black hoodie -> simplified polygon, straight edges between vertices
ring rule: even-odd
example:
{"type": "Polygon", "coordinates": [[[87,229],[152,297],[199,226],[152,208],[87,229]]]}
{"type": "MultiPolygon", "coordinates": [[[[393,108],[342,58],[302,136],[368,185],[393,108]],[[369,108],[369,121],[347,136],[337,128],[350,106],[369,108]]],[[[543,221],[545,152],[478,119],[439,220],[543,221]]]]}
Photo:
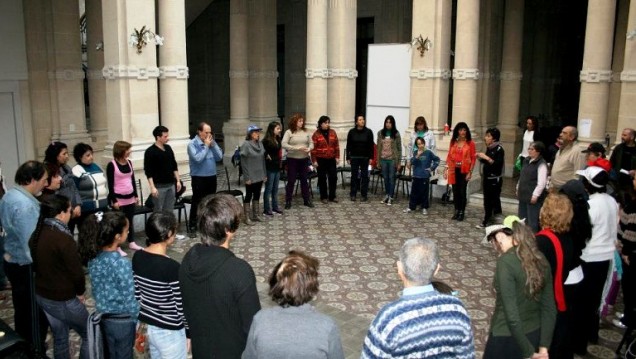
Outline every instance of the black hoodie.
{"type": "Polygon", "coordinates": [[[189,324],[193,358],[240,358],[244,349],[253,317],[261,309],[253,270],[247,262],[238,258],[229,250],[222,247],[197,244],[190,249],[182,261],[179,275],[185,316],[189,324]]]}

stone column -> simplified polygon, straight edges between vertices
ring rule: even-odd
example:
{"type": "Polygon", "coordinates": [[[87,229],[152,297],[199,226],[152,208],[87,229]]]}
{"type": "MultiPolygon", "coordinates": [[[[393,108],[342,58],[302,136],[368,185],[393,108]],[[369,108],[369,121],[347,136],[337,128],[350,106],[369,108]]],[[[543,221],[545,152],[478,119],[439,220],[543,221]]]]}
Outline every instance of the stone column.
{"type": "Polygon", "coordinates": [[[604,142],[609,100],[609,86],[612,74],[611,67],[613,44],[616,0],[589,0],[588,6],[583,65],[580,74],[581,88],[580,93],[578,123],[579,131],[579,140],[586,142],[604,142]],[[585,134],[581,127],[584,121],[591,121],[591,129],[589,134],[585,134]]]}
{"type": "Polygon", "coordinates": [[[457,17],[455,33],[456,34],[455,57],[455,62],[453,72],[454,86],[453,93],[452,124],[460,122],[466,122],[471,130],[475,127],[477,114],[476,110],[477,106],[477,81],[480,77],[480,73],[478,67],[478,61],[480,4],[480,0],[457,0],[457,17]]]}
{"type": "Polygon", "coordinates": [[[230,59],[229,63],[230,69],[229,73],[230,81],[230,119],[224,123],[222,131],[224,135],[224,155],[228,160],[233,153],[235,147],[244,141],[246,128],[249,121],[249,78],[248,55],[248,15],[247,0],[230,0],[230,59]]]}
{"type": "MultiPolygon", "coordinates": [[[[617,135],[614,143],[621,143],[621,133],[624,128],[635,128],[636,118],[636,46],[636,37],[632,37],[626,40],[624,59],[623,70],[620,76],[621,82],[621,89],[619,111],[618,116],[617,135]]],[[[628,23],[627,28],[629,32],[636,30],[636,1],[631,1],[629,7],[628,23]]],[[[625,36],[622,34],[616,34],[619,36],[625,36]]]]}
{"type": "Polygon", "coordinates": [[[140,30],[142,26],[156,31],[154,2],[142,0],[109,0],[102,3],[104,38],[104,62],[103,75],[106,80],[106,97],[108,125],[108,137],[109,149],[116,140],[124,140],[133,144],[132,160],[138,174],[138,178],[143,178],[143,153],[148,146],[154,142],[152,131],[159,121],[157,78],[159,77],[155,44],[151,42],[142,48],[142,52],[137,54],[137,49],[128,43],[130,35],[135,29],[140,30]]]}
{"type": "Polygon", "coordinates": [[[86,119],[84,103],[84,90],[83,85],[84,73],[81,66],[81,44],[79,40],[79,8],[76,0],[62,0],[52,2],[48,18],[46,22],[49,42],[48,53],[48,72],[51,100],[53,104],[53,120],[59,124],[59,133],[53,133],[53,139],[60,140],[67,143],[71,146],[78,142],[91,142],[86,129],[86,119]]]}
{"type": "Polygon", "coordinates": [[[513,172],[515,156],[519,153],[520,147],[516,146],[521,135],[518,129],[520,94],[522,74],[522,55],[524,8],[524,0],[507,0],[505,6],[505,13],[503,33],[503,52],[500,79],[500,93],[498,117],[499,121],[498,127],[501,132],[501,142],[504,147],[506,155],[505,160],[505,176],[512,176],[513,172]]]}
{"type": "Polygon", "coordinates": [[[249,0],[248,4],[249,8],[248,17],[250,26],[248,28],[249,38],[248,42],[249,48],[248,62],[249,66],[249,95],[249,112],[250,122],[265,127],[272,121],[277,120],[277,80],[278,76],[277,67],[276,17],[276,0],[249,0]]]}
{"type": "MultiPolygon", "coordinates": [[[[353,127],[355,113],[355,80],[358,75],[356,68],[356,38],[357,16],[357,0],[330,0],[328,11],[328,56],[329,78],[327,88],[328,93],[327,98],[327,113],[331,120],[331,127],[337,132],[342,153],[346,145],[346,137],[349,129],[353,127]]],[[[317,122],[318,118],[308,118],[309,123],[317,122]]],[[[345,158],[342,154],[341,160],[345,158]]]]}
{"type": "Polygon", "coordinates": [[[448,104],[449,80],[451,76],[450,65],[450,50],[452,2],[444,0],[437,0],[433,1],[413,1],[413,12],[412,39],[420,36],[431,39],[432,47],[421,56],[416,46],[412,47],[412,56],[410,92],[410,114],[408,132],[410,137],[416,116],[422,115],[426,118],[428,126],[440,135],[436,136],[437,154],[444,159],[448,149],[448,141],[444,142],[443,128],[448,121],[448,104]]]}
{"type": "MultiPolygon", "coordinates": [[[[89,103],[90,134],[95,144],[93,146],[96,151],[102,151],[106,145],[108,137],[108,123],[106,101],[106,83],[102,74],[102,70],[104,66],[104,51],[102,17],[102,7],[101,0],[86,0],[87,42],[87,47],[88,67],[87,72],[89,103]]],[[[110,157],[111,153],[106,153],[105,157],[110,157]]],[[[99,154],[95,157],[102,157],[99,154]]]]}
{"type": "MultiPolygon", "coordinates": [[[[187,166],[188,157],[187,152],[187,144],[189,140],[188,95],[188,87],[187,80],[189,75],[187,66],[186,43],[185,8],[184,0],[159,0],[158,23],[157,32],[164,37],[164,45],[159,47],[159,73],[161,124],[167,127],[170,131],[170,142],[180,167],[187,166]]],[[[189,172],[184,168],[180,168],[180,173],[189,172]]],[[[195,119],[195,123],[200,121],[204,119],[195,119]]]]}
{"type": "Polygon", "coordinates": [[[328,7],[327,0],[309,0],[307,6],[307,57],[305,74],[306,78],[306,115],[307,119],[317,119],[322,115],[327,114],[327,92],[329,73],[327,52],[328,36],[328,7]]]}

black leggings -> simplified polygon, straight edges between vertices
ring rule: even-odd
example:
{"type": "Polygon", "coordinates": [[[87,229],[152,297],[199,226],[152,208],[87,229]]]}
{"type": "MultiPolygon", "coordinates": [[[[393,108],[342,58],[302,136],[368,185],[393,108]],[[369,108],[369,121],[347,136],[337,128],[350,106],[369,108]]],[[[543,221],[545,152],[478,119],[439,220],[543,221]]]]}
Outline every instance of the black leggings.
{"type": "Polygon", "coordinates": [[[252,182],[250,185],[246,184],[246,194],[244,199],[244,203],[248,203],[253,200],[254,201],[259,201],[260,199],[261,191],[263,183],[263,181],[258,181],[260,182],[252,182]]]}
{"type": "Polygon", "coordinates": [[[456,166],[455,171],[455,175],[456,183],[452,186],[454,199],[454,206],[456,210],[460,211],[464,211],[467,203],[467,185],[466,174],[461,173],[461,168],[456,166]]]}

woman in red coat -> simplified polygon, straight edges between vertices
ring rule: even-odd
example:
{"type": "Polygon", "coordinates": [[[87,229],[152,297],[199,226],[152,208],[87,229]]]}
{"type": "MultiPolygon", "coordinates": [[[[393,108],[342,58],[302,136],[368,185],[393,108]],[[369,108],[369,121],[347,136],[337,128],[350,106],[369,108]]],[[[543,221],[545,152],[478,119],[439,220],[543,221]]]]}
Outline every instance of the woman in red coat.
{"type": "Polygon", "coordinates": [[[322,203],[326,204],[329,202],[338,202],[336,198],[337,176],[336,168],[340,158],[339,142],[336,132],[330,128],[330,118],[324,115],[319,118],[317,129],[313,134],[312,139],[314,146],[311,152],[311,157],[313,162],[313,166],[317,168],[318,176],[318,184],[320,191],[320,198],[322,203]]]}
{"type": "Polygon", "coordinates": [[[447,159],[447,168],[445,172],[445,177],[448,178],[448,183],[452,185],[454,201],[455,212],[452,219],[460,221],[463,221],[465,208],[467,203],[467,185],[471,178],[476,161],[476,150],[474,141],[472,141],[470,130],[465,122],[460,122],[454,128],[447,159]]]}

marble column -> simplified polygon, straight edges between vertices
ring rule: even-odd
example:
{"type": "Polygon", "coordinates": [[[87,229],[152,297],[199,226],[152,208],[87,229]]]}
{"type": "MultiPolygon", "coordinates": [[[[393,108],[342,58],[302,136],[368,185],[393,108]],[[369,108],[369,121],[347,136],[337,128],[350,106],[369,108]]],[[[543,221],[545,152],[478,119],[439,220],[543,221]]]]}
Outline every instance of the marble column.
{"type": "Polygon", "coordinates": [[[249,66],[249,121],[265,128],[272,121],[278,120],[277,111],[277,81],[278,77],[277,66],[276,17],[276,0],[249,0],[248,21],[250,25],[248,29],[249,38],[248,42],[249,50],[248,62],[249,66]]]}
{"type": "MultiPolygon", "coordinates": [[[[349,130],[354,125],[356,80],[358,74],[356,68],[356,38],[357,16],[357,0],[329,0],[327,27],[328,43],[327,42],[329,77],[327,88],[327,113],[331,120],[331,126],[337,133],[339,138],[341,151],[346,147],[346,137],[349,130]]],[[[317,122],[318,118],[309,118],[310,123],[317,122]]],[[[344,159],[343,154],[340,159],[344,159]]]]}
{"type": "Polygon", "coordinates": [[[524,17],[524,0],[507,0],[505,6],[505,13],[503,33],[503,52],[500,79],[500,93],[498,117],[499,121],[498,126],[501,132],[501,142],[505,150],[505,173],[508,177],[513,175],[514,161],[520,150],[520,146],[516,145],[521,138],[521,133],[518,129],[520,94],[522,74],[523,23],[524,17]]]}
{"type": "Polygon", "coordinates": [[[133,144],[133,152],[131,158],[138,174],[139,178],[143,178],[143,153],[148,146],[155,142],[151,132],[159,123],[158,95],[157,80],[159,76],[155,44],[151,41],[137,53],[137,48],[128,43],[129,39],[135,28],[139,30],[144,26],[148,29],[156,31],[154,2],[142,0],[102,0],[102,14],[104,42],[104,67],[102,72],[106,82],[106,98],[108,125],[108,137],[109,149],[116,140],[124,140],[133,144]]]}
{"type": "MultiPolygon", "coordinates": [[[[624,128],[636,128],[636,44],[636,32],[630,33],[636,30],[636,1],[631,1],[629,7],[628,23],[627,28],[632,37],[625,40],[626,44],[625,48],[623,70],[620,75],[621,83],[620,105],[619,106],[617,132],[615,143],[621,143],[621,133],[624,128]]],[[[617,36],[625,36],[622,34],[617,34],[617,36]]]]}
{"type": "MultiPolygon", "coordinates": [[[[188,158],[187,151],[187,145],[189,141],[188,92],[188,78],[189,74],[187,64],[186,41],[185,6],[184,0],[158,0],[158,22],[157,31],[164,39],[164,44],[159,49],[160,122],[170,130],[170,143],[174,151],[178,163],[180,168],[180,173],[186,172],[188,158]]],[[[196,123],[204,119],[194,119],[196,123]]]]}
{"type": "Polygon", "coordinates": [[[230,0],[230,59],[229,63],[230,69],[229,73],[230,83],[230,119],[224,123],[222,131],[224,135],[224,154],[226,159],[230,158],[235,148],[244,140],[246,128],[249,122],[249,77],[248,54],[248,15],[247,0],[230,0]]]}
{"type": "Polygon", "coordinates": [[[328,0],[309,0],[307,6],[307,57],[305,74],[306,80],[306,117],[309,119],[317,119],[322,115],[327,114],[327,99],[329,75],[327,50],[328,38],[328,0]]]}
{"type": "Polygon", "coordinates": [[[617,129],[620,102],[622,85],[621,79],[621,72],[623,71],[624,65],[626,46],[626,34],[629,30],[628,25],[630,2],[620,1],[617,4],[615,32],[613,43],[612,68],[612,78],[609,91],[609,105],[608,116],[605,129],[606,135],[609,135],[610,146],[613,145],[613,139],[620,136],[621,129],[617,129]]]}
{"type": "Polygon", "coordinates": [[[612,76],[611,65],[613,46],[616,0],[589,0],[588,5],[583,64],[580,74],[581,87],[580,94],[578,120],[579,140],[583,142],[604,142],[608,110],[609,98],[609,86],[612,76]]]}
{"type": "MultiPolygon", "coordinates": [[[[108,137],[108,123],[106,101],[106,83],[102,73],[104,65],[102,13],[102,0],[86,0],[87,42],[87,52],[88,62],[87,77],[88,83],[90,131],[94,144],[94,148],[96,152],[102,151],[106,145],[108,137]]],[[[105,153],[103,157],[108,158],[112,157],[112,153],[105,153]]],[[[102,157],[100,154],[95,157],[102,157]]]]}
{"type": "Polygon", "coordinates": [[[412,47],[412,54],[410,92],[410,114],[408,132],[410,138],[416,116],[424,116],[430,129],[434,130],[437,135],[437,154],[444,157],[448,149],[448,141],[444,142],[443,128],[448,121],[449,80],[451,76],[450,65],[450,50],[452,2],[444,0],[437,0],[433,1],[413,1],[412,39],[421,36],[431,41],[431,48],[422,56],[416,47],[412,47]]]}
{"type": "Polygon", "coordinates": [[[478,68],[478,63],[480,4],[480,0],[457,0],[457,16],[455,32],[456,39],[455,44],[455,60],[453,72],[454,85],[453,92],[452,123],[464,122],[468,124],[469,128],[474,129],[476,122],[477,110],[477,89],[480,72],[478,68]]]}

